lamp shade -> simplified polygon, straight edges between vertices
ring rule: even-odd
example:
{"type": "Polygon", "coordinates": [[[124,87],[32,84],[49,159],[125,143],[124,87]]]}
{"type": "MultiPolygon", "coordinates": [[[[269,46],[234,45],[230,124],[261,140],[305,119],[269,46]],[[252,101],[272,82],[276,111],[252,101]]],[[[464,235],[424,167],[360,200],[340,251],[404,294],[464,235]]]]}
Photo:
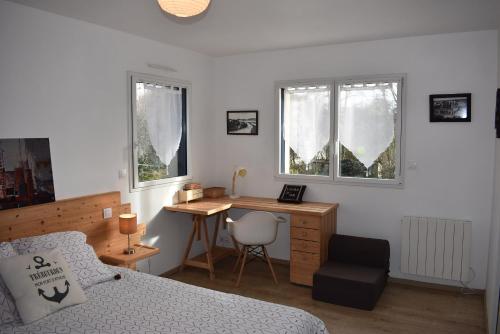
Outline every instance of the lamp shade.
{"type": "Polygon", "coordinates": [[[205,11],[210,3],[210,0],[157,0],[161,8],[166,12],[170,14],[174,15],[178,17],[189,17],[198,15],[205,11]]]}
{"type": "Polygon", "coordinates": [[[121,234],[133,234],[137,232],[137,215],[135,214],[121,214],[119,217],[119,230],[121,234]]]}
{"type": "Polygon", "coordinates": [[[246,168],[242,167],[238,167],[237,170],[237,176],[244,177],[247,175],[247,171],[246,168]]]}

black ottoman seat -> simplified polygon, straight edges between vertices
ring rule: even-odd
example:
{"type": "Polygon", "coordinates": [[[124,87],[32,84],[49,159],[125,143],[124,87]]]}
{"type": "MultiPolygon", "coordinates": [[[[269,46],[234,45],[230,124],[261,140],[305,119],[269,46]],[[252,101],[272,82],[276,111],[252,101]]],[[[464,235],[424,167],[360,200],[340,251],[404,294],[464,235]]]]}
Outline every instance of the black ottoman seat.
{"type": "Polygon", "coordinates": [[[388,241],[384,240],[349,236],[336,234],[332,236],[329,242],[329,252],[328,261],[314,274],[312,295],[313,299],[351,307],[369,310],[373,309],[385,286],[389,270],[390,249],[388,241]]]}

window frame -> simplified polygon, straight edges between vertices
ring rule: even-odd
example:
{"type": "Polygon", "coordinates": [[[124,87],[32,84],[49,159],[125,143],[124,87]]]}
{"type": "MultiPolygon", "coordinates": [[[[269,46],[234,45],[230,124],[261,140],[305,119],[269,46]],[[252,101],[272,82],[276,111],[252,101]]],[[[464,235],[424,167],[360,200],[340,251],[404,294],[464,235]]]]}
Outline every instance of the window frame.
{"type": "Polygon", "coordinates": [[[171,78],[148,74],[127,71],[128,83],[128,105],[129,141],[129,186],[130,192],[134,192],[171,185],[192,180],[191,155],[191,122],[190,120],[192,87],[190,82],[171,78]],[[138,148],[137,142],[136,109],[136,83],[143,81],[151,81],[166,86],[176,86],[182,89],[186,89],[186,165],[187,175],[168,178],[165,179],[140,182],[138,176],[137,152],[138,148]]]}
{"type": "Polygon", "coordinates": [[[335,107],[334,111],[335,123],[335,131],[334,135],[335,145],[334,147],[335,151],[333,165],[334,163],[334,182],[339,184],[364,185],[390,187],[402,188],[404,185],[404,150],[402,149],[404,146],[404,123],[405,119],[404,115],[405,87],[406,76],[403,74],[394,74],[390,75],[376,75],[358,76],[339,78],[335,79],[334,87],[335,93],[335,107]],[[398,121],[395,128],[396,146],[396,175],[395,179],[377,179],[340,176],[339,146],[338,115],[338,102],[337,98],[338,92],[338,87],[343,84],[359,82],[387,81],[398,82],[399,86],[397,106],[398,110],[398,121]]]}
{"type": "Polygon", "coordinates": [[[288,181],[303,181],[311,183],[328,183],[344,185],[371,186],[377,187],[400,188],[404,188],[405,152],[406,118],[405,114],[406,106],[406,74],[395,73],[397,74],[373,75],[363,75],[329,78],[279,81],[275,82],[275,101],[276,105],[275,120],[276,137],[275,142],[275,178],[279,180],[288,181]],[[400,88],[398,94],[398,122],[395,130],[396,142],[396,167],[399,172],[395,179],[374,179],[337,176],[340,171],[339,164],[338,97],[338,86],[349,82],[370,81],[383,81],[385,80],[393,80],[398,82],[400,88]],[[281,160],[282,156],[281,149],[282,116],[281,105],[281,89],[303,85],[330,85],[330,161],[329,176],[309,175],[296,175],[281,173],[281,160]]]}
{"type": "Polygon", "coordinates": [[[277,81],[275,84],[276,104],[275,123],[277,126],[275,141],[275,165],[275,178],[287,181],[302,180],[306,180],[310,182],[329,183],[333,182],[333,157],[334,151],[332,131],[334,124],[333,116],[334,100],[332,97],[332,91],[334,83],[333,79],[310,79],[306,80],[297,80],[277,81]],[[292,87],[299,87],[306,85],[315,85],[317,86],[326,85],[330,87],[330,138],[329,143],[330,147],[329,158],[329,176],[318,175],[292,174],[281,173],[281,162],[282,152],[281,148],[282,138],[282,112],[281,89],[292,87]]]}

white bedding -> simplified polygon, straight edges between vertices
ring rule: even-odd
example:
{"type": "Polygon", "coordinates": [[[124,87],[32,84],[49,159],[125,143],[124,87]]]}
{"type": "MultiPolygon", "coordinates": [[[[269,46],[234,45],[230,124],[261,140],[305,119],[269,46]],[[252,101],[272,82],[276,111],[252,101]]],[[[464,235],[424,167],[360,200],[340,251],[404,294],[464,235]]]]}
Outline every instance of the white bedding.
{"type": "Polygon", "coordinates": [[[16,323],[0,326],[0,333],[31,333],[35,334],[64,333],[216,333],[232,334],[245,333],[328,334],[328,332],[320,319],[302,310],[202,288],[167,279],[123,269],[112,268],[122,273],[122,280],[104,282],[93,286],[85,290],[88,299],[86,303],[64,309],[26,326],[16,323]]]}

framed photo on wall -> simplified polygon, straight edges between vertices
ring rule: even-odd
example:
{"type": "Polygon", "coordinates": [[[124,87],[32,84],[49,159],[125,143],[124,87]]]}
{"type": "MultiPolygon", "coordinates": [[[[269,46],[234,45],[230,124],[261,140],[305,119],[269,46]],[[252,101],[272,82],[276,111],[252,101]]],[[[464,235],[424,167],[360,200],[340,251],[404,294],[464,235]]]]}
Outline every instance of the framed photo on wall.
{"type": "Polygon", "coordinates": [[[258,110],[249,110],[247,111],[227,111],[227,135],[258,135],[258,110]]]}
{"type": "Polygon", "coordinates": [[[471,93],[462,93],[460,94],[442,94],[430,95],[429,101],[430,105],[430,122],[471,122],[471,93]]]}
{"type": "Polygon", "coordinates": [[[52,168],[49,138],[2,138],[0,141],[0,210],[10,209],[52,202],[55,202],[55,195],[52,168]]]}

